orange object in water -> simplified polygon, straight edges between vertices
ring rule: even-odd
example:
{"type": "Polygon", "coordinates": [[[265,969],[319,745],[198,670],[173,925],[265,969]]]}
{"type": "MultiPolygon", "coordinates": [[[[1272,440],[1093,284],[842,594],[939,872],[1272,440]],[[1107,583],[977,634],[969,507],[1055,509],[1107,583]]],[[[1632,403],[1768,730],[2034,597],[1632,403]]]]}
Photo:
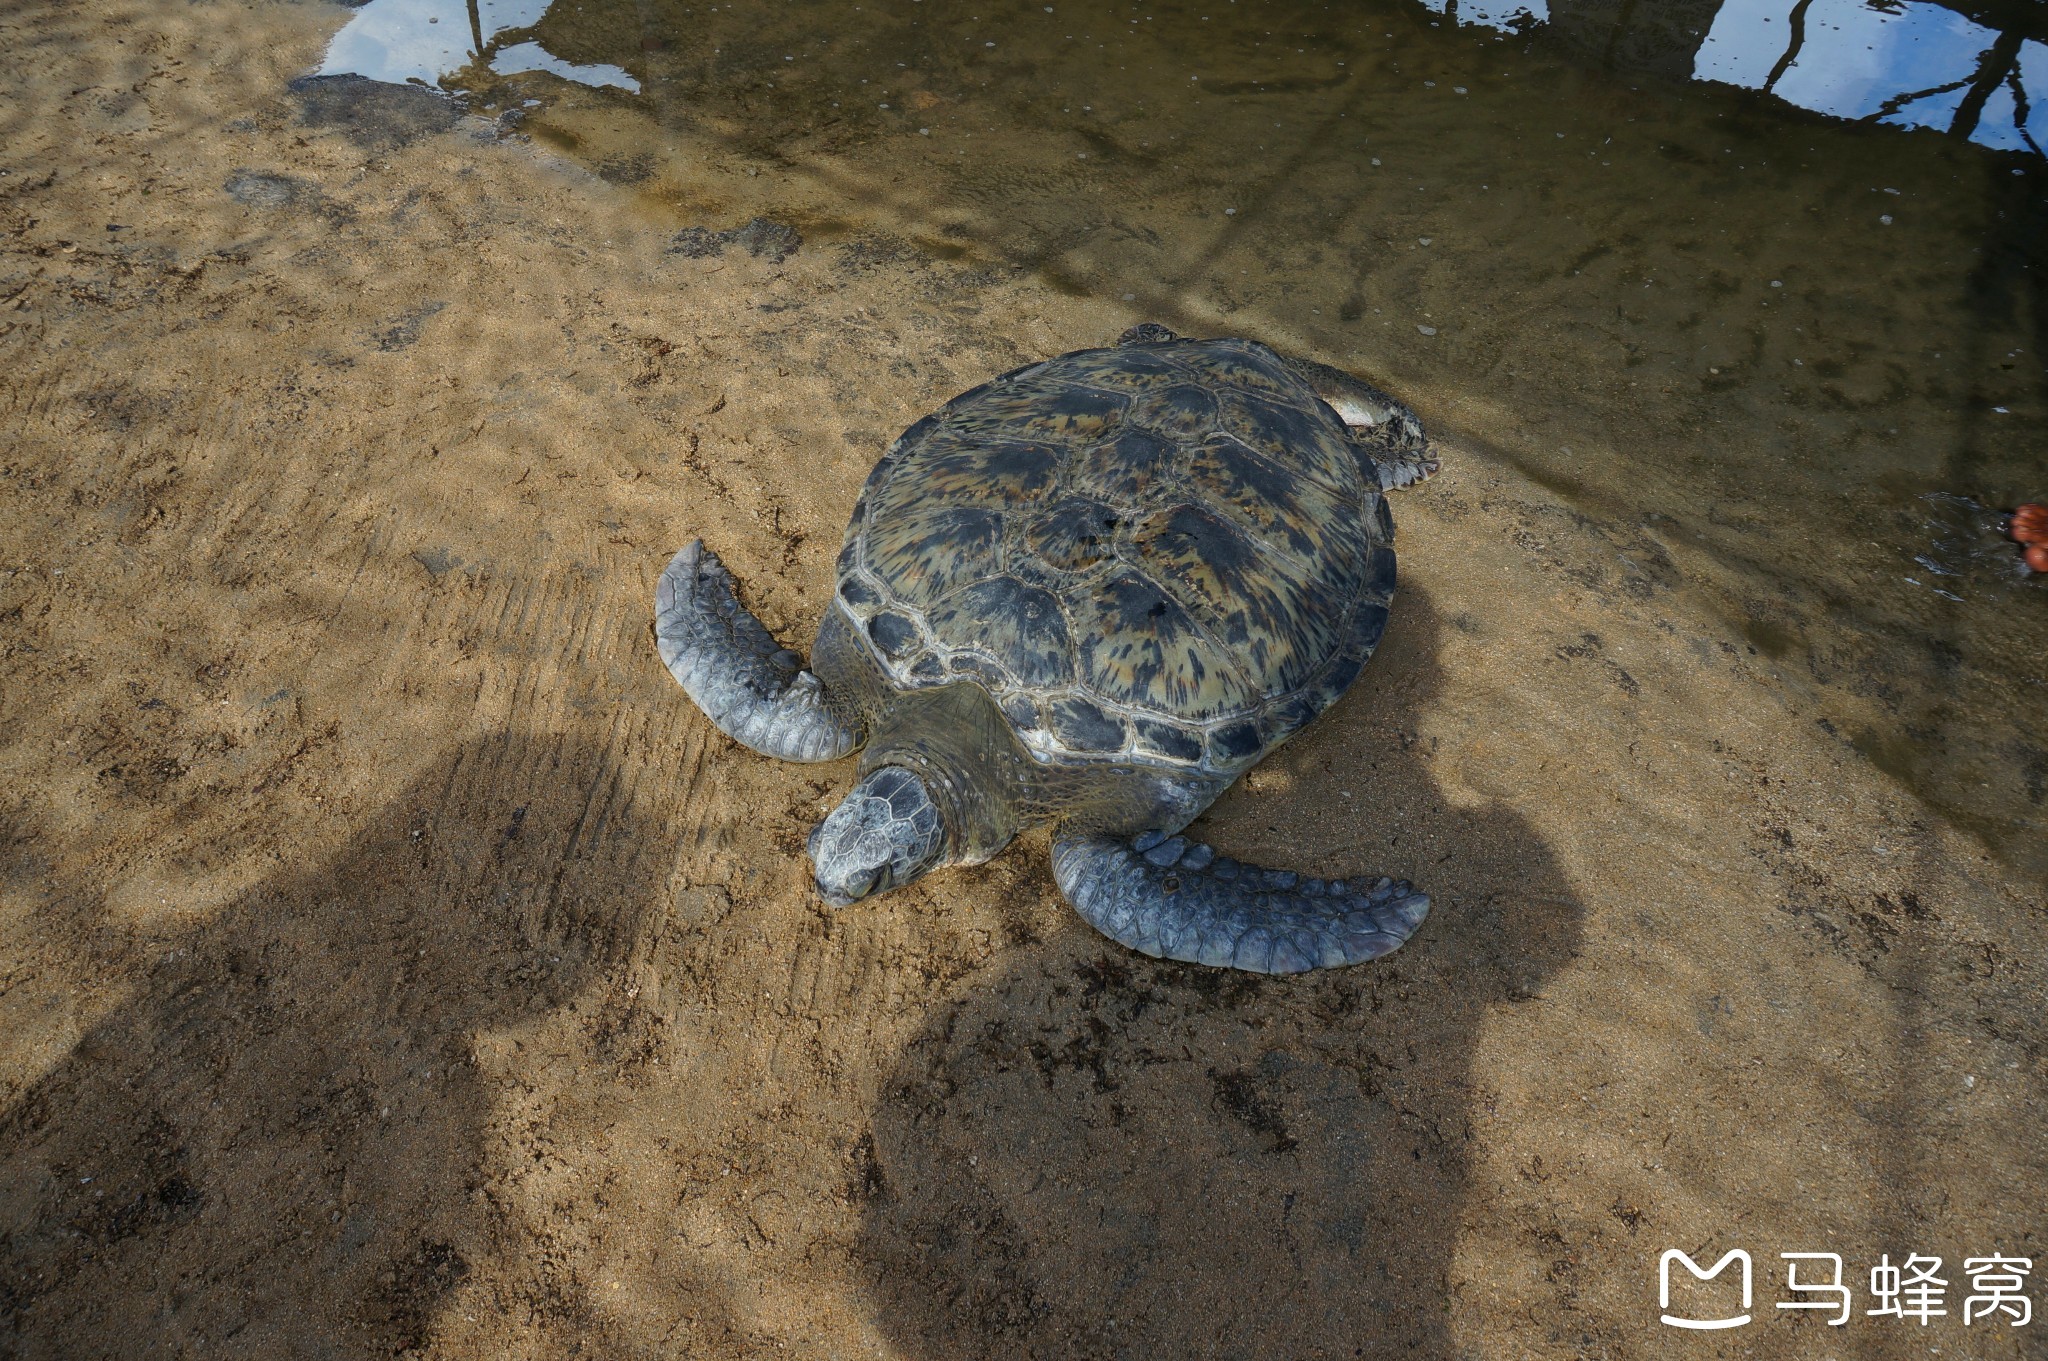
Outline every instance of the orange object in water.
{"type": "Polygon", "coordinates": [[[2039,573],[2048,573],[2048,543],[2035,543],[2028,546],[2023,554],[2023,560],[2032,571],[2039,573]]]}
{"type": "Polygon", "coordinates": [[[2011,538],[2024,544],[2048,543],[2048,507],[2038,503],[2027,503],[2016,508],[2009,520],[2008,533],[2011,538]]]}

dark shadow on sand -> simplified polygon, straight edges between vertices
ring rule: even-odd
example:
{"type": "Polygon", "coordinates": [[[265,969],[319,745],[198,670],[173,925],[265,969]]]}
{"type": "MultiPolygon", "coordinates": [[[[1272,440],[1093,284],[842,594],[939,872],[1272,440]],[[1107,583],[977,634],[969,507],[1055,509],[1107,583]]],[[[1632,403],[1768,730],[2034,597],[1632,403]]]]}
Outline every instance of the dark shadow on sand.
{"type": "MultiPolygon", "coordinates": [[[[445,1303],[506,1232],[492,1184],[490,1121],[501,1095],[473,1061],[478,1036],[579,1004],[641,933],[664,878],[647,860],[669,843],[619,798],[612,763],[574,738],[500,736],[462,749],[426,772],[328,862],[279,875],[198,928],[156,948],[145,987],[0,1116],[0,1353],[25,1360],[153,1356],[384,1357],[423,1345],[445,1303]]],[[[539,1339],[603,1338],[572,1277],[514,1279],[500,1301],[539,1339]]],[[[53,908],[50,930],[110,931],[94,904],[73,901],[53,908]]]]}
{"type": "Polygon", "coordinates": [[[1583,913],[1545,846],[1512,808],[1449,808],[1431,774],[1431,743],[1417,731],[1439,689],[1437,616],[1423,592],[1405,587],[1380,656],[1331,715],[1269,761],[1296,778],[1280,793],[1235,792],[1196,828],[1231,852],[1278,863],[1292,843],[1299,868],[1321,873],[1398,872],[1423,883],[1434,896],[1433,914],[1403,951],[1366,967],[1276,980],[1148,959],[1072,930],[1024,948],[996,981],[933,1015],[886,1080],[860,1166],[868,1206],[862,1243],[884,1332],[909,1356],[945,1361],[984,1357],[1443,1357],[1454,1353],[1444,1320],[1456,1297],[1450,1270],[1471,1176],[1468,1151],[1490,1095],[1471,1075],[1473,1050],[1490,1011],[1531,998],[1577,951],[1583,913]],[[1339,842],[1313,817],[1349,788],[1339,842]]]}

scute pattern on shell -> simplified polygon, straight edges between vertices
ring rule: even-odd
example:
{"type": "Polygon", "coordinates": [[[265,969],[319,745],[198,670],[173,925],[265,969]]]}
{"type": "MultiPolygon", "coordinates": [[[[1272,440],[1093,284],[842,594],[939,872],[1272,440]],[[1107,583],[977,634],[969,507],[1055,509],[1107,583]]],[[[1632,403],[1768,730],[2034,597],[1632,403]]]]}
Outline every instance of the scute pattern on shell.
{"type": "Polygon", "coordinates": [[[1358,672],[1378,639],[1394,584],[1391,517],[1338,418],[1276,354],[1255,342],[1216,339],[1079,351],[1009,373],[958,397],[908,429],[874,470],[853,515],[839,563],[839,601],[886,677],[905,692],[970,679],[985,686],[1034,756],[1055,762],[1109,758],[1222,773],[1244,768],[1327,706],[1358,672]]]}

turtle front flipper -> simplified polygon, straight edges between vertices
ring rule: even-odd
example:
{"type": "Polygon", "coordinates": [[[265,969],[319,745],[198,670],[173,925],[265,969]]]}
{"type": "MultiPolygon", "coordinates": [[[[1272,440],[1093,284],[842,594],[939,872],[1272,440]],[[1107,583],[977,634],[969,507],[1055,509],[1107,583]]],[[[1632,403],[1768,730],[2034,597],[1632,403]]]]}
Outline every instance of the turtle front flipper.
{"type": "Polygon", "coordinates": [[[859,745],[859,734],[840,722],[827,707],[820,682],[736,598],[730,573],[713,553],[694,540],[675,555],[663,573],[657,589],[656,635],[662,661],[715,726],[739,743],[762,754],[799,762],[823,762],[846,756],[859,745]]]}
{"type": "Polygon", "coordinates": [[[1430,900],[1403,880],[1324,880],[1244,865],[1216,855],[1210,847],[1154,832],[1129,840],[1100,837],[1060,837],[1053,846],[1054,874],[1064,894],[1084,919],[1118,942],[1153,956],[1264,973],[1288,973],[1363,962],[1393,951],[1406,941],[1427,914],[1430,900]]]}

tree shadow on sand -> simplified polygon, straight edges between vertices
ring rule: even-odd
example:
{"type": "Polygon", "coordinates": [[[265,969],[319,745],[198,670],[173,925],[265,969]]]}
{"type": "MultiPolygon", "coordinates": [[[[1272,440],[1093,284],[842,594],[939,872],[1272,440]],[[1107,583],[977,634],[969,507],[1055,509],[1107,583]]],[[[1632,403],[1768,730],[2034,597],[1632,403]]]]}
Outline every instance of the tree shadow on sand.
{"type": "Polygon", "coordinates": [[[1473,1051],[1490,1011],[1532,996],[1577,952],[1582,912],[1547,849],[1517,813],[1497,804],[1452,808],[1431,775],[1432,743],[1417,730],[1439,694],[1438,618],[1424,593],[1405,587],[1386,641],[1357,693],[1269,762],[1288,791],[1234,791],[1197,830],[1231,853],[1333,875],[1382,870],[1409,875],[1432,891],[1433,914],[1406,948],[1374,965],[1281,980],[1151,960],[1072,929],[1023,949],[1001,977],[933,1015],[884,1082],[859,1174],[868,1201],[862,1246],[883,1331],[914,1358],[1453,1356],[1445,1319],[1459,1292],[1451,1267],[1472,1174],[1469,1149],[1490,1097],[1471,1075],[1473,1051]]]}
{"type": "MultiPolygon", "coordinates": [[[[510,1231],[494,1194],[494,1110],[504,1094],[475,1064],[477,1038],[579,1004],[642,932],[664,874],[643,861],[669,843],[635,815],[609,760],[573,738],[502,736],[465,747],[421,776],[327,864],[281,875],[155,952],[141,994],[97,1027],[0,1117],[0,1349],[15,1357],[388,1355],[423,1345],[449,1298],[510,1231]]],[[[579,1302],[573,1276],[550,1281],[544,1269],[486,1292],[531,1340],[555,1336],[563,1355],[603,1330],[579,1302]]],[[[58,906],[45,928],[88,935],[105,924],[58,906]]]]}

